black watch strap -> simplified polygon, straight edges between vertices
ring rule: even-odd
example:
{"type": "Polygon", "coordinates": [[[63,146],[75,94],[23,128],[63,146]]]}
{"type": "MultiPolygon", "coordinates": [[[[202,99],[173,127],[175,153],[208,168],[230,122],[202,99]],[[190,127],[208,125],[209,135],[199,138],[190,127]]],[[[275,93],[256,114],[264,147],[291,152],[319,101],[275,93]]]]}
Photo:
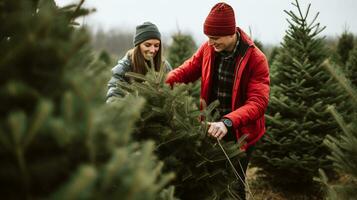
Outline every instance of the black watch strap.
{"type": "Polygon", "coordinates": [[[233,124],[231,120],[228,118],[224,118],[221,120],[228,129],[232,128],[233,124]]]}

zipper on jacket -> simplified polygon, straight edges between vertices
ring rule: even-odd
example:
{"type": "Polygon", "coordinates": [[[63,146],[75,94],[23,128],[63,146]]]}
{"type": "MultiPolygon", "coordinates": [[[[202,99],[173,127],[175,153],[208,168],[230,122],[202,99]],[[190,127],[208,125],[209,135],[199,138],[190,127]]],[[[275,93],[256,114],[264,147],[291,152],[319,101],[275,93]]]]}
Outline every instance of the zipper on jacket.
{"type": "Polygon", "coordinates": [[[251,48],[251,46],[249,46],[242,56],[238,64],[238,68],[236,70],[235,76],[233,77],[235,77],[233,85],[234,88],[236,82],[238,73],[241,66],[241,64],[243,60],[246,55],[246,53],[247,53],[249,48],[251,48]]]}

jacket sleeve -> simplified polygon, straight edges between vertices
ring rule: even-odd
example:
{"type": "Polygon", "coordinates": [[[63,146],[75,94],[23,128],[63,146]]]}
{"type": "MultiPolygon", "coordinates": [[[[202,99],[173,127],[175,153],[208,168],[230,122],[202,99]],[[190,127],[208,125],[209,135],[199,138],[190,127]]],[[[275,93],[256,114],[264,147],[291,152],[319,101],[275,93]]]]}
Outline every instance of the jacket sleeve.
{"type": "Polygon", "coordinates": [[[108,83],[108,89],[106,97],[106,101],[108,102],[109,98],[115,96],[123,96],[123,95],[117,87],[117,82],[119,81],[128,82],[129,80],[125,77],[125,73],[131,71],[131,63],[127,56],[125,56],[125,57],[118,61],[118,64],[112,68],[112,76],[108,83]]]}
{"type": "Polygon", "coordinates": [[[263,116],[268,105],[269,98],[270,86],[269,69],[267,61],[264,55],[262,54],[254,63],[250,63],[252,68],[249,75],[249,79],[247,87],[246,95],[246,100],[244,104],[240,107],[232,112],[224,116],[225,117],[231,119],[233,123],[233,127],[237,128],[241,126],[244,126],[258,119],[263,116]]]}
{"type": "Polygon", "coordinates": [[[169,72],[166,78],[166,83],[170,84],[171,86],[175,83],[187,83],[196,81],[201,75],[201,71],[203,56],[203,44],[192,57],[184,62],[182,65],[175,69],[169,72]]]}

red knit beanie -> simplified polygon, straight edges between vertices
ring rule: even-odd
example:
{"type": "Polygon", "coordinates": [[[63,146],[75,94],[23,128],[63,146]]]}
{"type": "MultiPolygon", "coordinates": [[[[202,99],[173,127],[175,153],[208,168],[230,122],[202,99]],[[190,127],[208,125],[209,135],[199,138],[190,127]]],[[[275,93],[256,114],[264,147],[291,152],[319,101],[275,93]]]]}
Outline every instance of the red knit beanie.
{"type": "Polygon", "coordinates": [[[223,3],[217,3],[211,10],[206,19],[204,23],[204,34],[212,36],[222,36],[233,35],[236,31],[235,17],[233,9],[230,5],[227,4],[222,2],[223,3]]]}

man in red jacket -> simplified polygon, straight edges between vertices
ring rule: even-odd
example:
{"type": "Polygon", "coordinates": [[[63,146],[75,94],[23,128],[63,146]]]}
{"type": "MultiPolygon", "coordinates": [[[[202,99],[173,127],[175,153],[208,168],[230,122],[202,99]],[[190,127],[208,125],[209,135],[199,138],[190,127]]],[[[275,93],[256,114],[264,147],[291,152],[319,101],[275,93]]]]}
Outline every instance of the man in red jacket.
{"type": "MultiPolygon", "coordinates": [[[[255,45],[245,32],[236,26],[234,12],[231,6],[225,3],[218,3],[212,8],[205,21],[203,26],[204,34],[208,37],[208,41],[203,44],[191,58],[186,61],[179,67],[169,73],[166,80],[168,84],[194,82],[201,77],[201,99],[208,104],[218,99],[220,104],[217,110],[220,114],[222,120],[215,122],[211,122],[208,132],[210,136],[220,139],[234,140],[237,141],[241,136],[246,135],[246,143],[243,147],[246,151],[246,156],[240,160],[241,166],[236,167],[238,172],[243,172],[239,175],[245,180],[245,172],[255,143],[262,137],[265,132],[265,124],[264,113],[268,105],[270,80],[269,77],[269,69],[266,57],[255,45]]],[[[239,183],[238,193],[241,199],[245,199],[245,183],[239,183]]]]}

